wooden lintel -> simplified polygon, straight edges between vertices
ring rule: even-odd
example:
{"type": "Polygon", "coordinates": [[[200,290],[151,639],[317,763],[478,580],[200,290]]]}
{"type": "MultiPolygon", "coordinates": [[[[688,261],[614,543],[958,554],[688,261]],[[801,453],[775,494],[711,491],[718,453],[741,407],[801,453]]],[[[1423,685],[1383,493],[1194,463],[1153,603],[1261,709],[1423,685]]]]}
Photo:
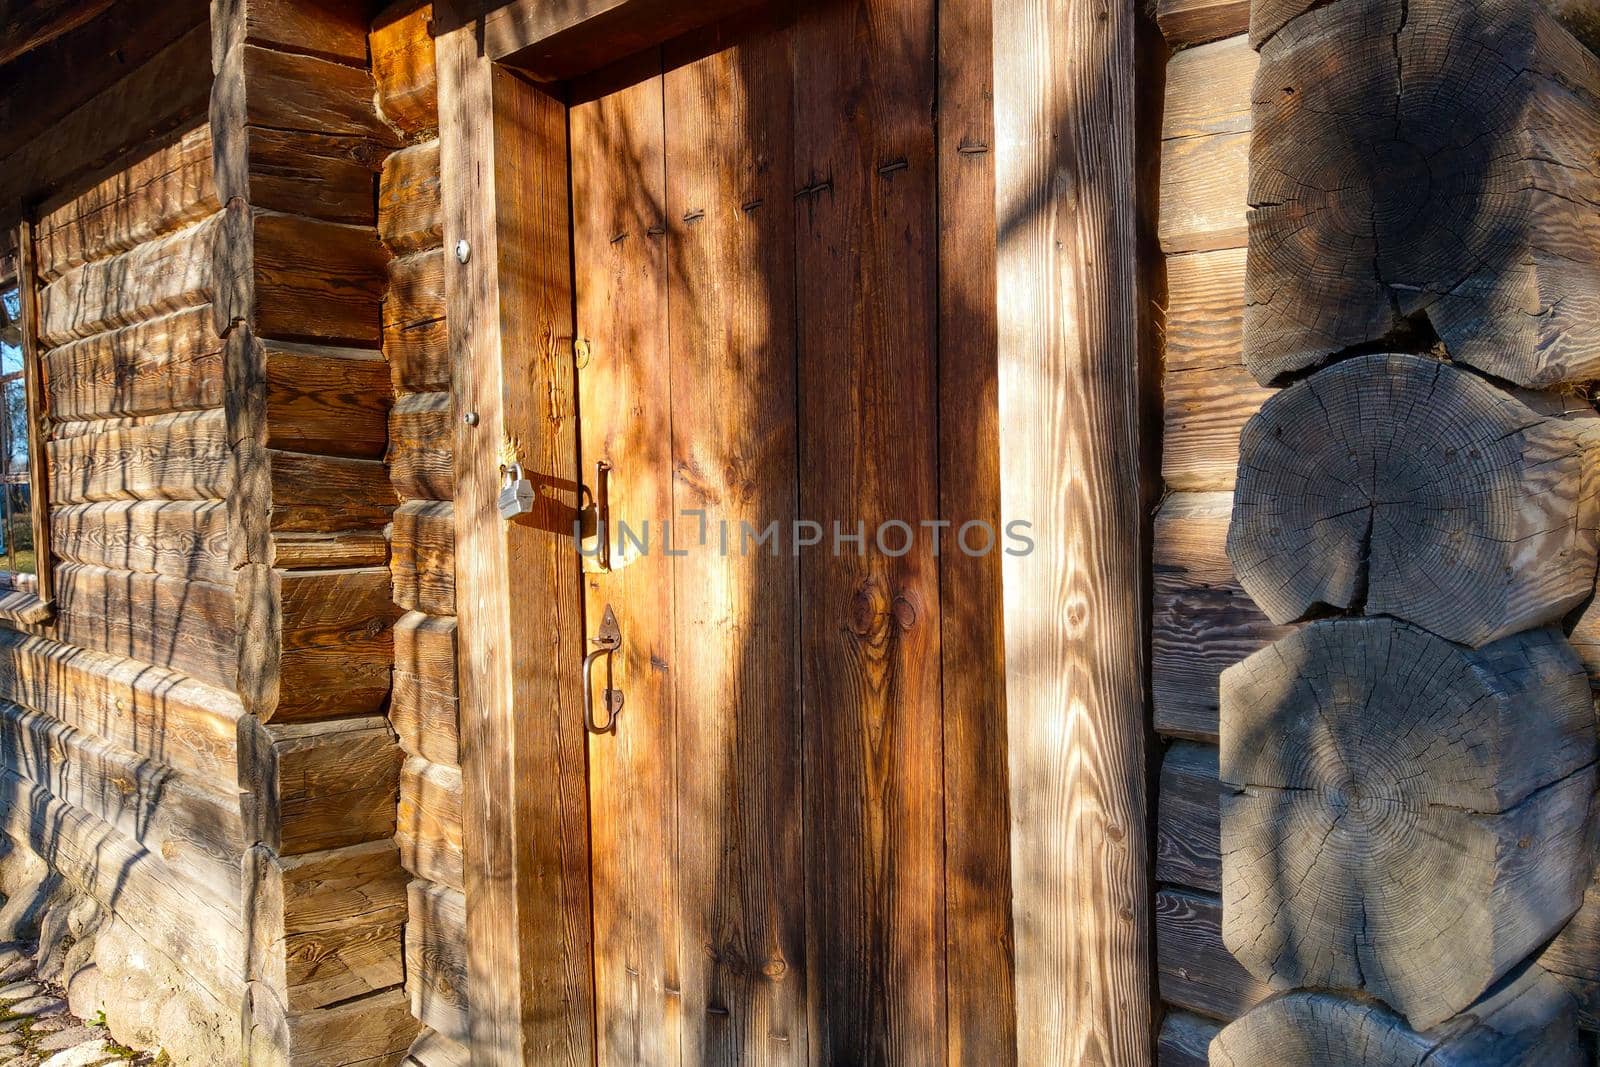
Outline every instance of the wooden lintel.
{"type": "Polygon", "coordinates": [[[111,6],[113,0],[0,0],[0,24],[7,27],[6,37],[0,43],[0,65],[6,64],[81,26],[111,6]]]}
{"type": "Polygon", "coordinates": [[[593,71],[609,63],[762,4],[769,0],[602,0],[464,0],[462,14],[452,17],[435,12],[436,27],[441,34],[471,24],[488,58],[514,66],[540,81],[558,80],[593,71]]]}

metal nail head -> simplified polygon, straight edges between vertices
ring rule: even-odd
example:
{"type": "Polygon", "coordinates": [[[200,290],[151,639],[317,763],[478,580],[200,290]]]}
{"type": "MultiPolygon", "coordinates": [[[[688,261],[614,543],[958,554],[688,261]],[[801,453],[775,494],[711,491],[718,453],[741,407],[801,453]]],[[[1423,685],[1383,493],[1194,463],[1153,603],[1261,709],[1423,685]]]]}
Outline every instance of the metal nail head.
{"type": "Polygon", "coordinates": [[[455,254],[459,263],[466,264],[469,260],[471,256],[471,247],[469,243],[466,239],[462,239],[457,242],[455,249],[455,254]]]}

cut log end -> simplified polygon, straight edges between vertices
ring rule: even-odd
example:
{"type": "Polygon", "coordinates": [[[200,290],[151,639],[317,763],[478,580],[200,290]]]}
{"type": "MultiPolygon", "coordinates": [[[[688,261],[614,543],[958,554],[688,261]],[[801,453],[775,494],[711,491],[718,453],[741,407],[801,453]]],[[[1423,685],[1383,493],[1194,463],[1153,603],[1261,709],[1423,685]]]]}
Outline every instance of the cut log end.
{"type": "Polygon", "coordinates": [[[1583,670],[1555,630],[1521,634],[1474,653],[1392,620],[1342,620],[1308,626],[1223,675],[1220,769],[1225,942],[1243,966],[1262,981],[1286,986],[1357,990],[1382,998],[1423,1030],[1457,1014],[1562,927],[1580,904],[1591,866],[1585,847],[1589,802],[1594,789],[1594,715],[1583,670]]]}
{"type": "Polygon", "coordinates": [[[1600,265],[1591,204],[1600,192],[1600,166],[1586,147],[1600,131],[1600,113],[1583,95],[1600,82],[1600,60],[1578,48],[1538,4],[1467,5],[1451,0],[1286,0],[1255,4],[1255,35],[1266,39],[1254,92],[1245,361],[1263,384],[1318,365],[1337,352],[1390,338],[1410,321],[1425,319],[1455,358],[1523,386],[1546,386],[1600,375],[1600,325],[1590,280],[1600,265]]]}
{"type": "Polygon", "coordinates": [[[1595,439],[1596,419],[1547,417],[1474,374],[1418,355],[1372,355],[1343,362],[1277,394],[1245,428],[1228,551],[1241,585],[1276,624],[1297,621],[1326,608],[1392,615],[1474,648],[1560,619],[1590,596],[1594,584],[1600,508],[1586,456],[1595,439]]]}
{"type": "Polygon", "coordinates": [[[1273,998],[1222,1030],[1210,1046],[1210,1067],[1468,1067],[1574,1067],[1585,1062],[1568,1000],[1532,967],[1462,1017],[1431,1031],[1418,1032],[1378,1003],[1344,999],[1322,992],[1297,992],[1273,998]]]}

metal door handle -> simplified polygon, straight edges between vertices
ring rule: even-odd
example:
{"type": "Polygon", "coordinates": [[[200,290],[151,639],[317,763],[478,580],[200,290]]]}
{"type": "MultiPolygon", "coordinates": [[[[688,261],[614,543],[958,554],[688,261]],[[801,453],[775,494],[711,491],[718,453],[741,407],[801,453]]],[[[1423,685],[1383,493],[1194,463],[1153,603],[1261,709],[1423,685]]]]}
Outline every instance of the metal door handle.
{"type": "Polygon", "coordinates": [[[620,628],[612,608],[609,604],[605,608],[600,628],[595,638],[591,639],[594,649],[586,655],[583,664],[584,707],[586,729],[594,733],[608,733],[614,726],[623,704],[623,692],[611,687],[611,654],[620,649],[622,641],[620,628]],[[596,721],[593,693],[593,667],[601,657],[607,658],[607,687],[604,693],[606,717],[604,723],[596,721]]]}

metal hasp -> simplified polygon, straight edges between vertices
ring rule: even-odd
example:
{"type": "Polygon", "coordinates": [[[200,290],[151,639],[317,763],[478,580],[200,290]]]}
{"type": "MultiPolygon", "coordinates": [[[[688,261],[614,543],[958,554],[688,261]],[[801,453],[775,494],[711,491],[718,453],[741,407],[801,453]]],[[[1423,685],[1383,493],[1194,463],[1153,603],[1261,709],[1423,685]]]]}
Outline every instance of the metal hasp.
{"type": "Polygon", "coordinates": [[[620,627],[611,606],[607,603],[598,633],[591,641],[595,649],[586,655],[583,666],[584,703],[586,728],[592,733],[603,733],[611,731],[622,708],[624,699],[622,691],[611,687],[611,654],[621,648],[622,640],[620,627]],[[597,722],[595,717],[592,676],[594,663],[603,656],[607,662],[607,686],[603,694],[606,716],[604,722],[597,722]]]}

